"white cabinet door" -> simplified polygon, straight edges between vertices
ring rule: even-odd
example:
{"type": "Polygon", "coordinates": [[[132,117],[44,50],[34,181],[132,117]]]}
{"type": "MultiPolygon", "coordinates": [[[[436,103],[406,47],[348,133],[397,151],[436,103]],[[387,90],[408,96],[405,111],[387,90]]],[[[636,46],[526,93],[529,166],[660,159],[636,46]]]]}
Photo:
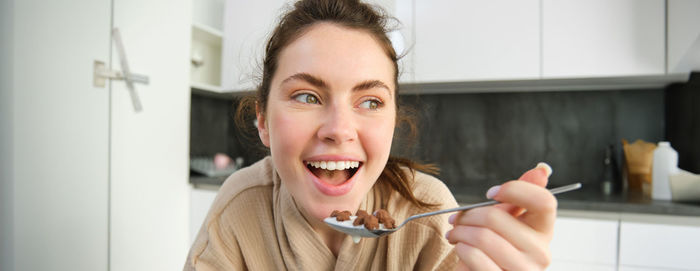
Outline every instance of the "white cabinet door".
{"type": "Polygon", "coordinates": [[[108,218],[109,112],[109,88],[92,87],[93,60],[109,61],[110,49],[110,0],[53,1],[24,1],[14,1],[13,37],[1,41],[12,43],[14,60],[12,69],[13,83],[9,91],[13,92],[13,128],[7,132],[13,134],[14,172],[14,219],[10,219],[14,227],[14,270],[106,270],[108,263],[108,218]]]}
{"type": "Polygon", "coordinates": [[[13,47],[12,75],[13,119],[12,126],[14,172],[12,181],[14,188],[14,216],[10,220],[14,227],[14,270],[176,270],[182,268],[188,248],[188,155],[189,99],[188,64],[191,2],[187,0],[173,1],[162,0],[138,1],[134,0],[92,1],[14,1],[13,35],[8,39],[13,47]],[[131,71],[150,76],[150,85],[135,84],[144,109],[139,113],[134,112],[124,82],[114,81],[106,87],[93,87],[93,61],[102,60],[116,70],[121,70],[110,32],[112,26],[119,27],[131,71]]]}
{"type": "Polygon", "coordinates": [[[688,73],[692,71],[700,70],[700,15],[700,1],[694,0],[669,0],[667,6],[667,45],[668,54],[667,69],[668,73],[688,73]]]}
{"type": "Polygon", "coordinates": [[[634,75],[656,75],[665,73],[665,2],[661,0],[542,0],[542,58],[543,78],[574,77],[627,76],[634,75]]]}
{"type": "Polygon", "coordinates": [[[414,47],[415,43],[414,32],[414,0],[396,0],[394,10],[395,14],[394,15],[399,21],[400,25],[398,30],[401,35],[403,42],[402,47],[403,49],[402,56],[399,60],[399,83],[411,83],[415,82],[415,67],[414,63],[415,53],[414,47]]]}
{"type": "Polygon", "coordinates": [[[223,89],[236,91],[253,90],[257,83],[254,78],[262,74],[262,61],[264,54],[264,48],[268,38],[285,6],[284,4],[292,0],[271,0],[261,1],[227,0],[225,6],[223,30],[224,34],[222,50],[222,70],[221,83],[223,89]]]}
{"type": "MultiPolygon", "coordinates": [[[[143,111],[135,113],[124,81],[112,81],[111,111],[111,177],[110,270],[176,270],[181,269],[189,247],[188,225],[189,191],[188,175],[190,90],[189,85],[189,56],[191,12],[192,0],[115,0],[114,5],[113,25],[120,29],[131,71],[149,76],[149,85],[135,84],[136,89],[143,105],[143,111]]],[[[113,61],[113,68],[120,69],[118,61],[113,61]]],[[[113,59],[117,60],[118,52],[112,51],[113,59]]]]}
{"type": "Polygon", "coordinates": [[[617,264],[617,244],[618,224],[618,220],[610,220],[564,217],[558,217],[555,223],[554,236],[550,246],[552,254],[553,268],[549,270],[572,270],[567,267],[574,266],[589,266],[594,269],[582,268],[578,270],[607,270],[610,268],[615,268],[617,264]]]}
{"type": "Polygon", "coordinates": [[[194,241],[216,197],[218,191],[211,189],[206,189],[192,188],[190,194],[190,244],[194,241]]]}
{"type": "MultiPolygon", "coordinates": [[[[656,268],[642,267],[630,266],[626,266],[622,265],[624,266],[620,266],[618,270],[621,271],[686,271],[689,269],[680,269],[660,268],[656,268]]],[[[694,270],[698,270],[696,269],[691,269],[694,270]]]]}
{"type": "MultiPolygon", "coordinates": [[[[620,235],[620,265],[625,268],[632,267],[636,267],[649,268],[657,270],[669,269],[696,270],[700,270],[700,260],[698,257],[700,250],[700,227],[697,225],[672,225],[645,223],[622,221],[620,235]]],[[[659,216],[656,220],[667,221],[672,222],[677,219],[670,217],[659,216]]]]}
{"type": "Polygon", "coordinates": [[[415,31],[414,62],[416,83],[508,79],[528,79],[539,78],[540,70],[540,6],[538,0],[494,0],[490,1],[478,0],[455,1],[449,0],[415,0],[415,14],[414,23],[415,31]]]}
{"type": "Polygon", "coordinates": [[[554,260],[551,264],[546,270],[551,271],[616,271],[618,268],[614,265],[610,265],[588,264],[577,262],[571,262],[556,260],[554,260]]]}

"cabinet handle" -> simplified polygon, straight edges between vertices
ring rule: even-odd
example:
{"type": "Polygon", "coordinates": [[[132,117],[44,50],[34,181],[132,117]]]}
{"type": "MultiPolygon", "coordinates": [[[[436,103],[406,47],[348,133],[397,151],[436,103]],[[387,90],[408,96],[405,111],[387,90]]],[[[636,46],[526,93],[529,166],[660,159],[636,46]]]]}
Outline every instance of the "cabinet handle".
{"type": "Polygon", "coordinates": [[[94,62],[94,68],[93,85],[97,87],[104,87],[107,79],[118,80],[124,80],[129,91],[133,106],[135,111],[138,112],[142,111],[142,105],[133,83],[149,84],[149,76],[132,73],[130,73],[127,59],[118,28],[114,28],[112,31],[112,35],[119,58],[119,60],[122,71],[116,71],[106,68],[104,62],[96,60],[94,62]]]}

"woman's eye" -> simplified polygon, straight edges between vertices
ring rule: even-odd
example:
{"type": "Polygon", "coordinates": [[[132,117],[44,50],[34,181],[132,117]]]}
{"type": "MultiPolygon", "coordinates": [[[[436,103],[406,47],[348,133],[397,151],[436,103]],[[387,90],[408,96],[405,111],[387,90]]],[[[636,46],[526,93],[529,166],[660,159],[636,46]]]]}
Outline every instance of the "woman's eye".
{"type": "Polygon", "coordinates": [[[366,100],[360,104],[360,107],[363,108],[374,110],[378,109],[381,105],[381,102],[376,100],[366,100]]]}
{"type": "Polygon", "coordinates": [[[297,95],[293,98],[296,100],[303,103],[314,104],[318,104],[319,102],[316,96],[313,95],[308,93],[303,93],[298,95],[297,95]]]}

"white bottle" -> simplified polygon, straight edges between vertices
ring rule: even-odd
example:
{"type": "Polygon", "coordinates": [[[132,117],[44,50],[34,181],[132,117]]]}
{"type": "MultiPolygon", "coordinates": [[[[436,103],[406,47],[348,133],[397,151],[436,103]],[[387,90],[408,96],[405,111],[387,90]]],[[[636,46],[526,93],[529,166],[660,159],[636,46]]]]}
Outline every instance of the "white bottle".
{"type": "Polygon", "coordinates": [[[679,172],[678,166],[678,154],[671,146],[669,142],[665,141],[660,141],[653,154],[652,183],[652,198],[662,200],[671,200],[671,194],[669,178],[670,176],[679,172]]]}

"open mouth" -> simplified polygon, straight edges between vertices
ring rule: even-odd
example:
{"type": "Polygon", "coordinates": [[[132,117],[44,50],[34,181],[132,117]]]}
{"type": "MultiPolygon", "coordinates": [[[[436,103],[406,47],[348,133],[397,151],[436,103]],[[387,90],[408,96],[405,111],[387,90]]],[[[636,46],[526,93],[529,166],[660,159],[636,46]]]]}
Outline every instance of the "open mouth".
{"type": "Polygon", "coordinates": [[[332,186],[338,186],[345,183],[352,178],[362,165],[362,163],[358,161],[307,161],[306,166],[312,174],[316,176],[321,181],[332,186]]]}

